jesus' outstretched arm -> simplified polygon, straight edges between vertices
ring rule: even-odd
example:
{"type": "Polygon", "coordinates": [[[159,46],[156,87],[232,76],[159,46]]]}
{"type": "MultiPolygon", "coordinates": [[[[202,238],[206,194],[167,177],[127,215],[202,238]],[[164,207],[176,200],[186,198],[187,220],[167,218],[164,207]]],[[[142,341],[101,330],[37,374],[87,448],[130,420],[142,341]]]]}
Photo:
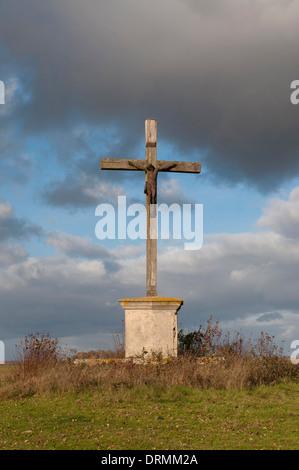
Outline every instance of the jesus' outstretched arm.
{"type": "Polygon", "coordinates": [[[177,164],[173,162],[166,162],[164,163],[159,165],[159,171],[164,171],[169,170],[177,166],[177,164]]]}
{"type": "Polygon", "coordinates": [[[132,161],[128,160],[129,165],[130,165],[134,167],[139,170],[146,170],[146,162],[138,163],[136,163],[132,161]]]}

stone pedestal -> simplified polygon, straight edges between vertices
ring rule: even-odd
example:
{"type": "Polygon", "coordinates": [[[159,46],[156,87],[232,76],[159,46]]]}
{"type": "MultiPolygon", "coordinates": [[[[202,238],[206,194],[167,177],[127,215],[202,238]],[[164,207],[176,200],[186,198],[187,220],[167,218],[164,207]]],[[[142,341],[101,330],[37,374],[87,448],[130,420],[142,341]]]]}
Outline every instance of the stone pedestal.
{"type": "Polygon", "coordinates": [[[176,357],[178,350],[178,338],[177,313],[184,301],[179,299],[164,297],[140,297],[142,298],[124,299],[118,300],[125,311],[125,348],[126,358],[133,357],[131,358],[143,357],[144,353],[146,358],[156,354],[161,354],[163,358],[172,357],[176,357]]]}

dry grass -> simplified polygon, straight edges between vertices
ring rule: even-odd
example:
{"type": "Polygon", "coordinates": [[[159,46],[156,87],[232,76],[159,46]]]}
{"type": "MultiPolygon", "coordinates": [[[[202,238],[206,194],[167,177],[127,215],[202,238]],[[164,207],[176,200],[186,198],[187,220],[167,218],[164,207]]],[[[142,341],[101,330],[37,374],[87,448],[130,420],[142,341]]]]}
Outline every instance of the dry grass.
{"type": "Polygon", "coordinates": [[[112,361],[108,363],[98,364],[91,366],[85,364],[76,365],[70,360],[62,360],[53,365],[27,371],[25,375],[22,367],[15,366],[13,373],[7,378],[0,388],[0,396],[4,397],[25,396],[48,393],[79,392],[89,389],[102,389],[131,388],[141,386],[148,386],[152,387],[161,386],[165,388],[180,385],[205,389],[209,388],[220,389],[233,389],[238,390],[249,389],[261,385],[275,384],[283,379],[298,380],[298,366],[293,365],[288,358],[252,358],[232,357],[200,364],[194,357],[184,356],[166,363],[162,361],[154,363],[149,362],[141,364],[130,362],[122,362],[112,361]]]}
{"type": "Polygon", "coordinates": [[[46,393],[76,392],[93,389],[102,389],[131,388],[140,386],[163,387],[181,386],[194,387],[202,389],[233,389],[238,390],[249,389],[262,385],[271,385],[285,379],[298,381],[299,365],[292,364],[289,358],[284,357],[282,351],[275,346],[273,337],[262,333],[259,339],[253,344],[246,341],[238,334],[234,336],[233,340],[229,341],[227,335],[222,340],[222,333],[217,321],[213,326],[210,318],[207,327],[187,335],[180,334],[181,354],[178,358],[166,361],[157,356],[154,361],[143,359],[138,363],[121,359],[123,341],[117,341],[117,352],[112,360],[91,365],[82,363],[75,364],[73,358],[66,358],[59,346],[59,341],[48,334],[37,333],[29,335],[22,340],[18,348],[19,359],[17,363],[0,383],[0,397],[25,396],[46,393]]]}

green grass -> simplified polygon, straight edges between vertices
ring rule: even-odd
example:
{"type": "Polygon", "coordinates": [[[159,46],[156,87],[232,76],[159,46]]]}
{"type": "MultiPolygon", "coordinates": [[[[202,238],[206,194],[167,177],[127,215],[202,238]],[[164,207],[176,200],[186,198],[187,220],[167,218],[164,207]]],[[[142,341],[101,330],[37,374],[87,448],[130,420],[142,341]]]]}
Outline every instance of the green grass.
{"type": "Polygon", "coordinates": [[[127,388],[102,389],[75,393],[47,394],[15,399],[2,399],[0,406],[0,450],[19,449],[53,449],[152,450],[245,449],[271,449],[298,450],[298,384],[290,381],[276,385],[259,387],[252,390],[204,390],[180,386],[165,387],[159,386],[152,387],[146,386],[127,388]]]}

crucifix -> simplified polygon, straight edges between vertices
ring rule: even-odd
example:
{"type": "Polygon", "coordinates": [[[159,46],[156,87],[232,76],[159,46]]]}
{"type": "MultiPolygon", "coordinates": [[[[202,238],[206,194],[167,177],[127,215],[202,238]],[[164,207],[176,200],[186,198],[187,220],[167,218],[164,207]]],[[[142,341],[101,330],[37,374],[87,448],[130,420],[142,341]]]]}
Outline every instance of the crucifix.
{"type": "Polygon", "coordinates": [[[201,169],[201,164],[192,162],[166,161],[157,160],[157,119],[145,119],[145,160],[127,159],[101,159],[101,170],[120,170],[145,171],[145,185],[144,192],[146,196],[147,237],[146,242],[146,293],[147,297],[153,297],[157,296],[157,214],[156,210],[157,198],[157,180],[158,172],[196,173],[200,173],[201,169]]]}

